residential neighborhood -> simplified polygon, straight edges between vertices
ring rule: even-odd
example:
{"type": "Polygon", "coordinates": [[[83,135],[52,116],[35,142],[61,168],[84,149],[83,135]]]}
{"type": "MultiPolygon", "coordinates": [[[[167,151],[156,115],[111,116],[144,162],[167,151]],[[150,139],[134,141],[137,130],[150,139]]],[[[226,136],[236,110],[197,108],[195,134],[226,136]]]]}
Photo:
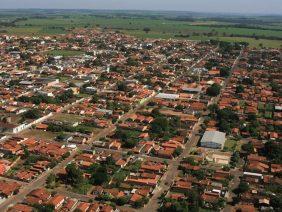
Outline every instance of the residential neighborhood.
{"type": "Polygon", "coordinates": [[[149,39],[141,39],[115,31],[96,29],[75,29],[61,36],[32,36],[0,35],[0,211],[18,212],[43,211],[79,211],[83,212],[146,211],[280,211],[282,207],[281,196],[282,149],[281,140],[282,133],[281,62],[281,51],[277,49],[251,49],[244,42],[232,43],[214,40],[204,41],[149,39]]]}

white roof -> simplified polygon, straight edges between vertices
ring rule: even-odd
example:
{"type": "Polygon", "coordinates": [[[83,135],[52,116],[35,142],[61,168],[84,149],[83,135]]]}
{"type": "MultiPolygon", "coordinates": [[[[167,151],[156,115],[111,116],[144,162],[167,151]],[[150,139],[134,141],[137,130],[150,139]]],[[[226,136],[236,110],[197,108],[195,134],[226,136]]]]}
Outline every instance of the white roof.
{"type": "Polygon", "coordinates": [[[226,134],[222,132],[216,131],[206,131],[203,136],[201,140],[201,143],[212,142],[224,145],[225,141],[225,136],[226,134]]]}
{"type": "Polygon", "coordinates": [[[264,176],[262,174],[258,173],[249,172],[245,172],[242,174],[247,175],[260,177],[264,176]]]}
{"type": "Polygon", "coordinates": [[[282,106],[275,106],[275,110],[282,110],[282,106]]]}
{"type": "Polygon", "coordinates": [[[156,95],[156,98],[167,99],[178,99],[179,98],[179,94],[174,94],[164,93],[160,93],[156,95]]]}
{"type": "Polygon", "coordinates": [[[189,88],[185,87],[181,90],[189,92],[201,92],[202,88],[201,87],[193,88],[189,88]]]}

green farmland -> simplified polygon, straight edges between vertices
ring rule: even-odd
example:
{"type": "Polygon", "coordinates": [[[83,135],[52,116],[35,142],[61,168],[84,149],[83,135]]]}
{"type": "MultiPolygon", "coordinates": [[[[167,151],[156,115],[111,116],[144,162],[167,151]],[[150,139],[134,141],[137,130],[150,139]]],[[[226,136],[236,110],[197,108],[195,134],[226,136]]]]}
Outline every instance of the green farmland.
{"type": "Polygon", "coordinates": [[[210,17],[194,16],[184,19],[180,19],[181,15],[167,13],[157,14],[153,12],[138,12],[137,14],[128,11],[123,13],[107,12],[104,13],[95,11],[77,11],[73,12],[65,11],[61,12],[43,11],[41,16],[36,15],[36,10],[31,12],[21,11],[20,15],[15,15],[16,12],[5,11],[0,18],[4,20],[13,20],[13,25],[0,26],[0,32],[9,34],[24,35],[53,35],[64,34],[73,29],[78,28],[99,28],[109,30],[119,31],[128,34],[142,38],[151,38],[203,40],[214,39],[229,41],[248,42],[251,47],[263,47],[280,48],[282,44],[282,16],[272,17],[254,17],[244,20],[239,17],[234,17],[216,18],[210,17]]]}

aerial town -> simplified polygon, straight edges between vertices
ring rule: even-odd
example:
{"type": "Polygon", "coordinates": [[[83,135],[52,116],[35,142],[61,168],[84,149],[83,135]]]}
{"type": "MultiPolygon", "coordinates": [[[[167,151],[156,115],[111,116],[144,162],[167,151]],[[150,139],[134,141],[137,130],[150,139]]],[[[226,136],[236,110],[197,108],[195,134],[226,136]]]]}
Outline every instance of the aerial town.
{"type": "Polygon", "coordinates": [[[281,53],[279,49],[269,48],[262,49],[250,48],[244,43],[231,43],[213,40],[205,41],[150,39],[141,39],[121,33],[98,29],[75,29],[63,35],[41,36],[0,35],[0,211],[17,212],[48,211],[104,212],[141,211],[179,212],[184,211],[222,211],[227,212],[282,211],[282,90],[281,53]]]}

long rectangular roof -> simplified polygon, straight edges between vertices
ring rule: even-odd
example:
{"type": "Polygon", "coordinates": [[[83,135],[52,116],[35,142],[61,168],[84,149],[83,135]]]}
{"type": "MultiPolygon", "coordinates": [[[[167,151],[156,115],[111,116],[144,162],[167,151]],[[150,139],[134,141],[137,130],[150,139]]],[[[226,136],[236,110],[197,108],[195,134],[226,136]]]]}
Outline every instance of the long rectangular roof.
{"type": "Polygon", "coordinates": [[[178,99],[179,98],[179,94],[175,94],[163,93],[159,93],[160,94],[156,95],[156,98],[167,99],[178,99]]]}

